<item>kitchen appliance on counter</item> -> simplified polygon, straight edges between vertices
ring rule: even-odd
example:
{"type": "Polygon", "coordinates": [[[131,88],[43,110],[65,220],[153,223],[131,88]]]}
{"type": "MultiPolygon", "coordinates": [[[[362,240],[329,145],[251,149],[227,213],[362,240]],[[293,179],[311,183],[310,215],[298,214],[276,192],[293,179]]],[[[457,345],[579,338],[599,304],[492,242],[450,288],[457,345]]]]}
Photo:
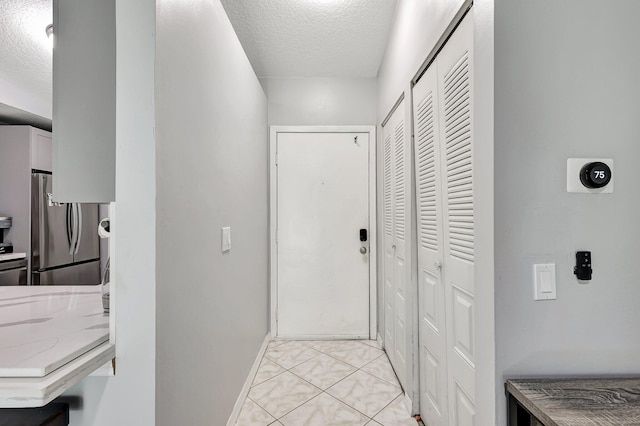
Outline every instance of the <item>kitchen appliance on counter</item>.
{"type": "Polygon", "coordinates": [[[13,252],[13,245],[10,243],[4,243],[4,234],[6,230],[11,228],[12,224],[12,220],[11,217],[0,217],[0,254],[11,253],[13,252]]]}
{"type": "Polygon", "coordinates": [[[27,262],[25,253],[10,253],[8,254],[0,254],[0,286],[15,285],[27,285],[27,262]]]}
{"type": "MultiPolygon", "coordinates": [[[[103,274],[102,279],[102,297],[103,307],[104,313],[109,314],[110,310],[110,257],[108,257],[103,274]]],[[[110,238],[110,218],[107,217],[100,220],[98,227],[98,234],[100,238],[104,238],[106,239],[110,238]]]]}
{"type": "Polygon", "coordinates": [[[99,213],[98,204],[58,203],[53,201],[51,173],[33,170],[32,175],[31,243],[31,285],[93,285],[100,284],[99,240],[97,232],[99,213]]]}

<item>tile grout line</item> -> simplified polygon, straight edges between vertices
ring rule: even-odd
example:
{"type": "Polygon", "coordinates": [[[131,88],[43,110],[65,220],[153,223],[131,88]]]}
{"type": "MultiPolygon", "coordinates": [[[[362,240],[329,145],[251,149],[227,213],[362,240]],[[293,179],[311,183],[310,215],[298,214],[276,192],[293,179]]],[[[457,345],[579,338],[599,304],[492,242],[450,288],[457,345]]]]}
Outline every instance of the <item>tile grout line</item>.
{"type": "MultiPolygon", "coordinates": [[[[384,354],[387,358],[388,363],[392,370],[395,378],[396,378],[396,383],[393,383],[381,377],[375,375],[375,374],[367,372],[367,373],[372,375],[388,383],[399,386],[404,392],[404,390],[401,384],[399,379],[386,353],[384,351],[383,356],[384,354]]],[[[382,355],[362,367],[363,368],[380,358],[382,355]]]]}
{"type": "MultiPolygon", "coordinates": [[[[269,378],[258,383],[252,383],[252,386],[251,384],[250,389],[254,387],[262,384],[278,376],[279,376],[288,371],[288,370],[285,369],[285,371],[280,372],[269,378]]],[[[285,368],[281,366],[279,366],[282,368],[285,368]]],[[[255,378],[254,379],[255,381],[255,378]]]]}
{"type": "MultiPolygon", "coordinates": [[[[370,417],[368,414],[362,412],[355,407],[352,406],[346,402],[327,392],[327,390],[345,380],[355,374],[359,371],[361,371],[364,366],[360,368],[358,368],[350,364],[349,365],[357,369],[346,376],[330,386],[325,390],[315,387],[321,390],[321,393],[325,393],[335,399],[351,408],[360,413],[371,420],[386,408],[402,394],[402,388],[385,380],[365,371],[362,372],[390,384],[394,385],[400,389],[400,393],[391,399],[391,401],[387,404],[380,410],[370,417]]],[[[290,371],[294,375],[307,382],[314,386],[313,384],[309,382],[305,379],[290,371]]],[[[305,404],[306,402],[295,408],[296,409],[305,404]]],[[[381,355],[370,362],[372,362],[378,358],[383,355],[381,355]]],[[[344,361],[338,360],[346,364],[348,364],[344,361]]],[[[313,399],[319,395],[317,395],[312,398],[313,399]]],[[[329,356],[331,355],[325,354],[329,356]]],[[[365,366],[369,364],[367,363],[365,366]]]]}
{"type": "Polygon", "coordinates": [[[367,423],[365,423],[365,425],[370,422],[373,418],[357,409],[358,408],[353,407],[340,399],[326,392],[322,392],[324,393],[340,402],[348,407],[361,414],[367,418],[367,423]]]}
{"type": "MultiPolygon", "coordinates": [[[[250,400],[276,420],[268,425],[271,425],[279,421],[284,417],[299,408],[322,395],[323,393],[359,413],[364,416],[367,420],[365,424],[374,421],[374,417],[378,415],[385,409],[391,405],[398,397],[402,395],[402,389],[400,385],[401,392],[397,395],[386,405],[372,416],[366,414],[342,400],[325,391],[329,389],[360,371],[384,382],[397,387],[397,384],[392,383],[384,379],[362,369],[385,355],[389,364],[391,364],[384,348],[380,348],[355,340],[348,340],[342,341],[336,345],[340,346],[352,341],[357,342],[366,347],[382,352],[361,367],[357,367],[328,353],[308,345],[307,341],[298,341],[305,347],[312,350],[318,354],[289,368],[284,367],[275,360],[267,356],[268,350],[264,353],[261,363],[266,358],[277,366],[285,370],[259,383],[252,383],[251,388],[267,382],[287,372],[291,373],[292,375],[319,390],[318,394],[285,413],[279,417],[273,415],[248,395],[246,399],[250,400]],[[325,390],[315,385],[291,370],[303,364],[319,357],[321,355],[325,355],[342,364],[355,369],[355,370],[336,382],[332,384],[325,390]]],[[[283,341],[272,347],[276,348],[288,341],[283,341]]],[[[397,379],[397,375],[391,366],[392,369],[397,379]]]]}
{"type": "MultiPolygon", "coordinates": [[[[279,374],[280,375],[281,375],[287,372],[291,373],[293,375],[297,378],[304,381],[305,382],[319,390],[320,392],[312,397],[308,400],[305,401],[299,405],[295,407],[281,416],[277,417],[273,414],[265,409],[266,412],[273,417],[278,421],[291,412],[295,410],[323,393],[322,389],[314,385],[303,378],[300,377],[294,373],[288,370],[279,374]]],[[[260,407],[264,409],[263,407],[258,404],[260,407]]],[[[278,376],[274,376],[274,378],[276,377],[278,376]]]]}
{"type": "MultiPolygon", "coordinates": [[[[318,350],[309,346],[310,348],[322,353],[338,361],[357,369],[360,369],[365,366],[374,361],[384,354],[386,356],[386,352],[382,349],[377,348],[361,343],[364,345],[369,347],[370,348],[376,349],[382,352],[382,353],[378,355],[373,359],[369,361],[364,365],[362,367],[358,367],[334,356],[325,352],[318,350]]],[[[344,343],[348,342],[350,341],[344,341],[346,342],[344,343]]]]}
{"type": "MultiPolygon", "coordinates": [[[[268,358],[271,361],[285,370],[285,371],[273,377],[274,378],[287,372],[288,372],[319,390],[321,392],[318,394],[287,412],[278,418],[265,409],[266,412],[276,419],[276,421],[280,421],[285,416],[299,408],[305,404],[316,398],[323,393],[325,393],[349,407],[359,412],[361,412],[345,402],[340,400],[297,374],[291,370],[304,363],[313,360],[323,354],[332,358],[337,361],[356,369],[340,380],[328,387],[331,387],[360,370],[356,367],[332,356],[307,345],[303,342],[302,344],[319,353],[308,360],[302,362],[288,369],[285,367],[279,364],[275,360],[268,358]]],[[[365,413],[360,413],[371,420],[365,413]]],[[[269,379],[261,383],[266,383],[269,379]]],[[[267,357],[266,354],[262,357],[267,357]]]]}
{"type": "MultiPolygon", "coordinates": [[[[321,393],[325,393],[369,418],[369,416],[353,407],[346,402],[341,400],[325,391],[345,380],[360,371],[392,385],[400,388],[401,392],[398,396],[395,397],[379,411],[374,416],[370,417],[371,420],[395,400],[400,395],[402,394],[402,388],[393,383],[391,383],[386,380],[376,376],[362,369],[379,358],[384,355],[386,356],[384,349],[379,349],[372,346],[360,343],[371,348],[380,350],[382,353],[377,356],[376,357],[359,368],[345,361],[339,359],[327,353],[309,346],[305,341],[300,341],[304,345],[313,350],[330,357],[337,361],[356,369],[356,370],[346,375],[346,376],[334,383],[325,390],[323,390],[299,375],[290,370],[304,363],[312,360],[318,357],[320,355],[317,355],[312,358],[286,370],[287,371],[304,381],[321,390],[321,393]]],[[[340,345],[352,341],[347,339],[347,341],[341,342],[340,345]]],[[[285,367],[270,359],[272,361],[284,369],[285,367]]],[[[293,411],[306,403],[305,402],[291,411],[293,411]]],[[[308,401],[317,397],[319,395],[316,395],[308,401]]],[[[386,360],[390,362],[388,356],[386,360]]],[[[264,356],[266,357],[266,352],[264,356]]]]}
{"type": "MultiPolygon", "coordinates": [[[[264,411],[270,416],[274,418],[275,419],[274,422],[279,420],[273,415],[257,402],[248,396],[246,397],[245,404],[247,399],[251,401],[264,411]]],[[[273,423],[269,423],[269,425],[274,423],[272,422],[273,423]]]]}
{"type": "MultiPolygon", "coordinates": [[[[400,393],[391,399],[392,400],[388,403],[380,410],[370,417],[370,421],[375,419],[373,418],[379,414],[399,397],[403,394],[402,391],[402,387],[400,393]]],[[[367,417],[370,415],[361,412],[361,411],[347,403],[325,391],[324,392],[357,411],[361,413],[367,417]]],[[[346,377],[332,385],[330,388],[334,386],[356,373],[361,370],[359,369],[354,372],[350,374],[346,377]]],[[[370,374],[365,371],[362,372],[377,378],[377,377],[370,374]]],[[[384,381],[387,383],[389,382],[384,381]]]]}
{"type": "MultiPolygon", "coordinates": [[[[281,416],[277,417],[271,413],[266,410],[264,410],[268,413],[278,421],[288,414],[305,404],[321,395],[324,391],[320,388],[316,386],[312,383],[292,372],[291,370],[299,365],[316,358],[321,354],[321,352],[311,348],[309,348],[319,353],[311,358],[296,365],[288,369],[280,364],[276,361],[270,358],[267,359],[286,370],[271,378],[264,381],[263,383],[283,374],[288,372],[303,381],[314,387],[320,391],[319,393],[308,400],[297,406],[291,410],[285,413],[281,416]]],[[[266,357],[266,351],[264,357],[262,358],[266,357]]]]}
{"type": "Polygon", "coordinates": [[[282,418],[299,408],[311,401],[319,396],[323,393],[324,393],[322,390],[321,392],[314,396],[308,400],[297,406],[291,410],[285,413],[280,417],[276,419],[276,421],[280,421],[282,418]]]}
{"type": "Polygon", "coordinates": [[[378,415],[393,403],[399,397],[403,395],[403,392],[401,392],[397,395],[386,405],[372,417],[372,420],[376,421],[373,419],[378,415]]]}

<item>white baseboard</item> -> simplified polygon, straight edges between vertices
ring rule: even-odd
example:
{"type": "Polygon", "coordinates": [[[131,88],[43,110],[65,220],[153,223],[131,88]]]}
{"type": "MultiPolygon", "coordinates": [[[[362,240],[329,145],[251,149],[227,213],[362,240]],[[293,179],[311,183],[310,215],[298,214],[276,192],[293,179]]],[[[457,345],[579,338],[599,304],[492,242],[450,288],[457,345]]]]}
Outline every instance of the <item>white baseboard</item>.
{"type": "Polygon", "coordinates": [[[404,395],[403,404],[404,402],[404,407],[409,416],[411,416],[413,415],[412,410],[413,412],[413,404],[411,399],[407,393],[405,391],[404,395]]]}
{"type": "MultiPolygon", "coordinates": [[[[412,410],[413,412],[413,404],[412,400],[407,392],[405,390],[404,394],[403,403],[405,411],[411,416],[413,415],[412,410]]],[[[377,334],[377,341],[385,351],[386,353],[385,345],[384,347],[384,342],[380,334],[377,334]]]]}
{"type": "Polygon", "coordinates": [[[227,422],[227,426],[234,426],[238,418],[243,405],[247,397],[261,361],[269,343],[272,340],[270,332],[265,337],[265,338],[246,380],[237,399],[232,412],[227,422]]]}
{"type": "Polygon", "coordinates": [[[292,335],[294,336],[282,335],[277,337],[277,340],[304,340],[302,341],[315,340],[369,340],[369,334],[365,335],[292,335]]]}

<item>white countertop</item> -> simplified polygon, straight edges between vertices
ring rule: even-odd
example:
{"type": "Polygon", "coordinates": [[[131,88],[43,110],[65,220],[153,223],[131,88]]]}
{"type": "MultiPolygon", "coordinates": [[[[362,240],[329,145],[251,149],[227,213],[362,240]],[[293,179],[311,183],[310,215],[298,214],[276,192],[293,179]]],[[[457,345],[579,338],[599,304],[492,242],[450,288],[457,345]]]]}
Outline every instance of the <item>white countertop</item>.
{"type": "Polygon", "coordinates": [[[109,339],[109,317],[103,313],[100,286],[8,286],[0,287],[0,377],[43,377],[57,368],[109,339]]]}
{"type": "Polygon", "coordinates": [[[114,346],[109,344],[109,317],[103,313],[100,285],[84,286],[0,286],[0,407],[29,407],[43,405],[114,357],[114,346]]]}

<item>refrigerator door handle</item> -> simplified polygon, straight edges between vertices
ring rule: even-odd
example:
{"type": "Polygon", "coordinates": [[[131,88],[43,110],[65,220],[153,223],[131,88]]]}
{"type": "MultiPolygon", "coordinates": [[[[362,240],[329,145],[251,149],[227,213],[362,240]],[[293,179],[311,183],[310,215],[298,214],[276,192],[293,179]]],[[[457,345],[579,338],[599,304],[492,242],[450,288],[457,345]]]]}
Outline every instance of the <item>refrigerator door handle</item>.
{"type": "Polygon", "coordinates": [[[72,238],[69,253],[71,255],[73,255],[77,241],[77,228],[78,220],[76,208],[76,203],[70,203],[71,207],[71,223],[72,221],[71,232],[72,238]]]}
{"type": "Polygon", "coordinates": [[[40,246],[38,249],[40,256],[44,256],[42,247],[48,247],[48,236],[45,232],[45,225],[44,225],[47,220],[48,210],[47,211],[48,206],[45,200],[44,195],[46,192],[46,178],[41,178],[43,179],[39,179],[40,191],[40,210],[38,219],[39,225],[38,224],[40,239],[40,246]]]}
{"type": "Polygon", "coordinates": [[[76,209],[78,220],[76,224],[76,232],[77,236],[75,249],[74,254],[77,254],[79,250],[82,236],[82,230],[83,226],[82,221],[83,223],[82,209],[80,204],[76,203],[76,209]]]}
{"type": "Polygon", "coordinates": [[[66,231],[69,247],[71,247],[72,235],[71,211],[71,204],[67,204],[66,207],[66,231]]]}

